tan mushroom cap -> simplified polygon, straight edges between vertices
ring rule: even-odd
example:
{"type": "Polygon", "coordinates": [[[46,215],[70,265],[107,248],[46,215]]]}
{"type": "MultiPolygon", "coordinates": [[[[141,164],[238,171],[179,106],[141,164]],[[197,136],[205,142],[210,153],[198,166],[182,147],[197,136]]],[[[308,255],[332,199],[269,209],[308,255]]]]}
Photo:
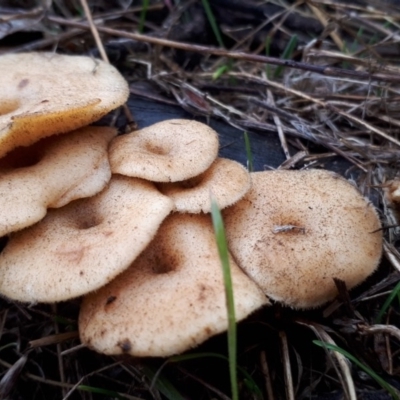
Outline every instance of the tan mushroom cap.
{"type": "Polygon", "coordinates": [[[19,53],[0,56],[0,87],[2,95],[0,102],[0,157],[18,146],[28,146],[42,138],[55,134],[68,132],[89,124],[97,120],[126,101],[129,94],[128,84],[118,71],[112,66],[102,61],[83,56],[70,56],[51,53],[19,53]]]}
{"type": "Polygon", "coordinates": [[[273,299],[295,308],[316,307],[334,298],[337,293],[333,278],[344,280],[349,289],[361,282],[375,270],[381,257],[382,245],[382,232],[378,230],[381,225],[373,205],[363,198],[353,186],[340,176],[327,171],[310,170],[306,171],[277,171],[252,173],[252,188],[242,200],[223,212],[225,220],[229,248],[239,266],[273,299]]]}
{"type": "MultiPolygon", "coordinates": [[[[196,346],[210,337],[227,329],[228,325],[224,287],[221,267],[210,217],[209,215],[173,214],[165,220],[155,238],[148,247],[134,262],[131,267],[109,284],[84,298],[79,318],[79,329],[82,343],[97,351],[107,354],[117,354],[126,353],[136,356],[157,356],[164,357],[182,352],[196,346]]],[[[234,293],[236,318],[241,320],[260,307],[269,302],[260,289],[240,270],[231,257],[230,262],[234,293]]]]}
{"type": "Polygon", "coordinates": [[[49,302],[62,301],[85,294],[106,284],[130,265],[133,260],[139,255],[155,235],[162,221],[172,209],[172,202],[158,191],[152,183],[137,179],[122,177],[113,177],[108,187],[94,197],[75,201],[60,209],[50,210],[45,218],[35,225],[12,235],[0,256],[0,293],[12,299],[27,302],[49,302]]]}
{"type": "Polygon", "coordinates": [[[158,185],[159,190],[172,199],[174,203],[174,211],[180,212],[197,213],[203,212],[208,214],[211,210],[211,193],[217,202],[220,209],[227,207],[235,203],[243,197],[248,191],[251,185],[250,175],[246,169],[240,164],[232,160],[221,158],[217,158],[211,166],[202,174],[188,180],[171,183],[163,183],[158,185]]]}
{"type": "Polygon", "coordinates": [[[400,206],[400,179],[395,179],[391,181],[390,181],[385,189],[385,192],[386,196],[390,202],[396,204],[394,205],[400,206]]]}
{"type": "Polygon", "coordinates": [[[92,196],[99,192],[104,188],[111,177],[111,173],[108,158],[108,145],[110,141],[116,134],[116,130],[108,127],[86,127],[59,137],[52,137],[43,139],[30,147],[19,148],[13,151],[0,161],[0,207],[2,211],[0,215],[0,236],[32,225],[43,218],[50,207],[57,208],[62,206],[75,199],[92,196]]]}
{"type": "Polygon", "coordinates": [[[195,121],[179,119],[173,119],[154,124],[149,127],[115,138],[110,147],[110,161],[112,172],[129,176],[141,178],[156,182],[173,182],[188,179],[200,174],[206,170],[217,157],[218,149],[218,136],[216,132],[206,125],[195,121]]]}

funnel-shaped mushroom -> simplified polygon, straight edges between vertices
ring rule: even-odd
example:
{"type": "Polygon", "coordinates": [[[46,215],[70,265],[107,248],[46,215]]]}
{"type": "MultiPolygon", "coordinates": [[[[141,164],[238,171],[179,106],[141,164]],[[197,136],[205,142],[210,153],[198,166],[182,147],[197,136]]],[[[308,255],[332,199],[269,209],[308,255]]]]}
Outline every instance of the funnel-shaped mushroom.
{"type": "Polygon", "coordinates": [[[112,172],[128,176],[137,177],[156,182],[173,182],[188,179],[200,174],[206,170],[217,157],[218,149],[218,134],[207,125],[194,121],[179,119],[173,119],[160,122],[143,129],[115,138],[112,142],[110,148],[110,161],[112,172]]]}
{"type": "Polygon", "coordinates": [[[307,171],[278,171],[252,173],[252,188],[242,200],[224,211],[229,248],[238,264],[264,291],[271,298],[293,307],[300,308],[315,307],[334,298],[337,294],[334,278],[342,279],[350,289],[358,284],[374,271],[380,259],[382,248],[382,233],[379,229],[380,223],[373,205],[364,199],[353,186],[340,176],[327,171],[311,170],[307,171]]]}
{"type": "Polygon", "coordinates": [[[129,93],[128,84],[119,72],[112,66],[102,61],[83,56],[72,56],[49,53],[19,53],[0,56],[0,88],[2,95],[0,101],[0,157],[18,146],[28,146],[42,138],[55,134],[68,132],[90,124],[125,102],[129,93]]]}
{"type": "Polygon", "coordinates": [[[389,201],[397,207],[400,207],[400,179],[398,178],[389,182],[385,188],[385,194],[389,201]]]}
{"type": "Polygon", "coordinates": [[[86,127],[60,137],[45,138],[29,147],[16,149],[0,160],[0,223],[0,236],[32,225],[46,216],[47,208],[58,208],[76,199],[93,196],[104,188],[111,177],[107,151],[109,142],[116,134],[116,130],[108,127],[86,127]]]}
{"type": "Polygon", "coordinates": [[[75,201],[62,208],[50,210],[45,218],[35,225],[12,235],[0,256],[0,293],[12,299],[28,302],[49,302],[60,301],[79,296],[104,285],[128,267],[153,238],[160,224],[172,209],[172,202],[157,190],[152,183],[138,179],[122,177],[113,177],[108,187],[96,196],[89,198],[75,201]]]}
{"type": "MultiPolygon", "coordinates": [[[[100,352],[111,354],[127,353],[136,356],[159,356],[163,357],[179,353],[196,346],[210,337],[227,329],[228,323],[222,271],[210,217],[210,215],[173,214],[165,220],[153,241],[128,269],[109,284],[84,298],[79,319],[79,327],[82,343],[100,352]]],[[[230,261],[234,295],[236,318],[241,320],[260,307],[269,302],[260,289],[240,270],[231,257],[230,261]]]]}
{"type": "Polygon", "coordinates": [[[203,173],[195,177],[188,180],[177,182],[158,184],[160,191],[172,199],[174,203],[174,211],[180,212],[197,213],[203,212],[208,214],[211,210],[211,193],[221,209],[229,206],[235,203],[243,197],[251,187],[250,173],[240,164],[232,160],[221,158],[217,158],[209,168],[203,173]]]}

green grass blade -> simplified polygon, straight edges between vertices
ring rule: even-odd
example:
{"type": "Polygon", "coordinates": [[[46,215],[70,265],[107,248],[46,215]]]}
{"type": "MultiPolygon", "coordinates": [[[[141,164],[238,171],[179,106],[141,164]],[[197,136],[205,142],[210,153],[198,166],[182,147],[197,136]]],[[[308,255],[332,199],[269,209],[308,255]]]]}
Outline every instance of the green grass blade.
{"type": "Polygon", "coordinates": [[[11,342],[1,347],[0,348],[0,352],[11,347],[18,347],[18,344],[15,342],[11,342]]]}
{"type": "Polygon", "coordinates": [[[221,66],[213,73],[212,78],[214,80],[216,80],[220,78],[224,73],[228,72],[230,68],[229,67],[227,64],[225,64],[221,66]]]}
{"type": "Polygon", "coordinates": [[[140,16],[139,25],[138,29],[139,33],[143,33],[146,19],[147,12],[149,5],[149,0],[142,0],[142,8],[140,16]]]}
{"type": "Polygon", "coordinates": [[[221,66],[213,73],[212,78],[213,80],[217,80],[218,79],[224,74],[228,72],[232,69],[233,65],[233,60],[227,60],[226,63],[221,66]]]}
{"type": "Polygon", "coordinates": [[[237,341],[236,324],[234,304],[234,300],[232,282],[230,271],[230,267],[226,237],[222,217],[216,201],[212,198],[212,203],[211,212],[214,229],[219,255],[221,261],[223,274],[227,307],[228,319],[228,344],[229,366],[231,384],[232,398],[234,400],[239,400],[237,380],[237,341]]]}
{"type": "Polygon", "coordinates": [[[313,343],[321,347],[325,348],[329,350],[335,351],[343,355],[355,364],[372,378],[385,390],[390,393],[393,399],[400,400],[400,393],[392,386],[383,379],[370,368],[362,363],[356,358],[351,354],[345,350],[337,346],[317,340],[314,340],[313,343]]]}
{"type": "Polygon", "coordinates": [[[247,160],[247,168],[249,172],[253,172],[253,156],[252,154],[250,140],[247,132],[245,130],[244,135],[245,145],[247,160]]]}
{"type": "MultiPolygon", "coordinates": [[[[283,53],[281,58],[284,59],[288,59],[292,58],[293,53],[297,45],[297,35],[293,35],[290,39],[283,53]]],[[[284,69],[284,67],[283,66],[279,66],[275,69],[274,78],[276,78],[280,77],[284,69]]]]}
{"type": "Polygon", "coordinates": [[[225,47],[219,28],[211,8],[209,3],[208,0],[202,0],[203,7],[205,11],[210,24],[212,28],[214,34],[220,47],[225,48],[225,47]]]}
{"type": "Polygon", "coordinates": [[[381,321],[385,313],[394,299],[400,294],[400,281],[395,287],[384,303],[381,309],[376,318],[375,323],[379,324],[381,321]]]}

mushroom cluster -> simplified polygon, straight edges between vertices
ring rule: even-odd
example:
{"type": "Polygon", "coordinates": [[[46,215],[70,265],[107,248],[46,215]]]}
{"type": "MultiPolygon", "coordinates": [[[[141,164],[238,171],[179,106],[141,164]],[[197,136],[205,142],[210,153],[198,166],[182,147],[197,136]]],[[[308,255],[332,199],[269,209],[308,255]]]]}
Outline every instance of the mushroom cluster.
{"type": "Polygon", "coordinates": [[[63,301],[84,295],[79,320],[80,340],[92,349],[109,354],[127,353],[136,356],[167,356],[182,352],[227,329],[228,324],[223,278],[211,221],[211,194],[223,211],[227,232],[236,316],[239,321],[269,302],[270,298],[296,308],[315,307],[334,298],[337,294],[333,279],[342,279],[351,289],[375,270],[381,255],[382,235],[376,211],[345,179],[326,171],[274,171],[249,174],[243,166],[234,161],[218,157],[218,134],[208,126],[195,121],[170,120],[121,136],[112,128],[85,126],[125,101],[128,95],[128,85],[112,66],[88,58],[30,53],[0,57],[0,72],[5,68],[10,89],[4,89],[8,96],[0,105],[0,221],[0,233],[9,238],[0,256],[0,293],[11,299],[30,303],[63,301]],[[86,89],[85,98],[72,100],[86,89]],[[62,63],[63,79],[57,74],[62,63]],[[36,65],[40,66],[39,73],[31,72],[36,65]],[[14,63],[25,68],[9,67],[14,63]],[[47,77],[39,80],[40,73],[47,77]]]}
{"type": "Polygon", "coordinates": [[[208,127],[193,121],[169,120],[112,140],[109,153],[112,173],[153,181],[159,191],[172,200],[173,209],[162,224],[155,237],[137,259],[110,283],[84,297],[79,319],[81,341],[89,347],[107,354],[127,353],[136,356],[169,356],[193,347],[212,335],[227,329],[227,320],[222,273],[211,221],[211,194],[223,210],[226,227],[237,319],[241,320],[258,308],[268,304],[270,298],[295,308],[316,307],[334,298],[337,294],[334,278],[343,280],[349,289],[358,284],[376,269],[381,255],[382,237],[379,219],[374,207],[348,182],[337,174],[323,170],[258,172],[250,174],[236,162],[217,157],[218,135],[208,127]]]}

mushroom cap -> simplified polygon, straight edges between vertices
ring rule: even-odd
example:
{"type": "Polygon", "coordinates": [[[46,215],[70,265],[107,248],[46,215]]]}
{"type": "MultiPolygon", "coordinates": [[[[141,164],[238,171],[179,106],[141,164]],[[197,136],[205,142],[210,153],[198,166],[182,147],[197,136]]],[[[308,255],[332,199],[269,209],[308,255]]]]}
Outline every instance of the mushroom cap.
{"type": "Polygon", "coordinates": [[[58,208],[75,199],[92,196],[99,192],[104,188],[111,177],[111,173],[108,158],[108,145],[110,141],[116,134],[116,130],[109,127],[86,127],[58,137],[51,137],[43,139],[31,146],[16,149],[0,160],[0,207],[2,211],[0,215],[0,236],[32,225],[43,218],[50,207],[58,208]]]}
{"type": "MultiPolygon", "coordinates": [[[[172,214],[165,220],[153,241],[128,269],[109,284],[97,291],[85,296],[82,303],[79,319],[79,330],[82,343],[97,351],[107,354],[117,354],[126,353],[136,356],[157,356],[164,357],[182,352],[199,344],[210,337],[227,329],[228,325],[225,295],[222,270],[211,221],[210,215],[172,214]]],[[[268,303],[266,296],[237,266],[231,257],[230,259],[236,318],[241,320],[260,307],[268,303]]]]}
{"type": "Polygon", "coordinates": [[[381,225],[374,207],[348,182],[338,175],[327,171],[315,170],[307,171],[276,171],[252,173],[252,188],[244,198],[233,206],[224,210],[224,215],[229,248],[239,266],[273,299],[295,308],[306,308],[318,306],[334,298],[338,294],[333,278],[342,279],[350,289],[362,281],[376,269],[382,253],[382,232],[378,230],[381,225]]]}
{"type": "Polygon", "coordinates": [[[195,121],[179,119],[173,119],[154,124],[146,128],[124,135],[116,137],[112,142],[110,148],[110,163],[112,172],[128,176],[143,178],[155,182],[171,182],[180,181],[191,178],[204,172],[212,163],[216,159],[218,151],[218,136],[216,132],[206,125],[195,121]]]}
{"type": "Polygon", "coordinates": [[[151,182],[123,177],[113,177],[105,190],[93,197],[75,201],[62,208],[50,210],[44,219],[35,225],[13,234],[0,256],[0,293],[12,299],[27,302],[50,302],[61,301],[82,295],[103,286],[128,267],[153,238],[160,224],[172,209],[172,202],[158,191],[151,182]]]}
{"type": "Polygon", "coordinates": [[[97,120],[126,101],[129,94],[128,84],[118,71],[112,66],[102,61],[83,56],[71,56],[43,52],[45,53],[28,53],[8,54],[0,56],[0,66],[2,99],[0,101],[0,157],[18,146],[28,146],[42,138],[55,134],[68,132],[89,124],[97,120]]]}
{"type": "Polygon", "coordinates": [[[400,179],[398,178],[388,182],[387,187],[385,187],[385,192],[386,196],[391,203],[393,203],[398,206],[400,205],[400,179]]]}
{"type": "Polygon", "coordinates": [[[199,176],[184,181],[169,183],[162,183],[157,186],[161,192],[171,198],[174,203],[174,211],[180,212],[197,213],[203,212],[207,213],[211,212],[211,193],[217,202],[220,209],[227,207],[235,203],[243,197],[248,191],[251,185],[250,175],[246,169],[240,164],[232,160],[221,158],[217,158],[209,168],[199,176]]]}

